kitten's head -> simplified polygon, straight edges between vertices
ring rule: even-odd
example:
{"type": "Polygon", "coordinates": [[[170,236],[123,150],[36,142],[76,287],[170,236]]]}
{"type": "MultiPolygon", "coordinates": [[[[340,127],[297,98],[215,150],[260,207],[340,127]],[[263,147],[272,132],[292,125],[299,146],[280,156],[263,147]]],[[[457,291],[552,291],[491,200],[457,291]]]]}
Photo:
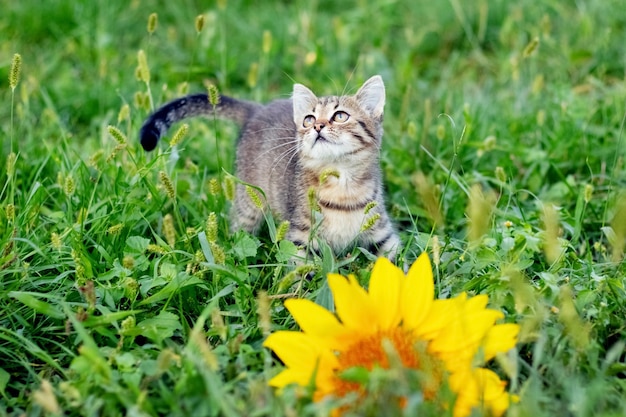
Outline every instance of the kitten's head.
{"type": "Polygon", "coordinates": [[[342,161],[353,162],[363,161],[367,159],[377,158],[382,136],[382,123],[385,100],[385,88],[381,77],[377,75],[367,80],[354,96],[334,96],[318,97],[302,84],[295,84],[293,91],[293,112],[297,133],[298,146],[304,163],[313,166],[323,166],[327,163],[342,161]]]}

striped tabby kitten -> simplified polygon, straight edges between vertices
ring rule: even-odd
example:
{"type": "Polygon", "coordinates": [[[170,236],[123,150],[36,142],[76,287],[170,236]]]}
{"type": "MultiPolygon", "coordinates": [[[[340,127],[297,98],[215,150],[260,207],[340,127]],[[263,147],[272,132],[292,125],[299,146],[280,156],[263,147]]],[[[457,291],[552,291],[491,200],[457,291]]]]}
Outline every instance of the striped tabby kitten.
{"type": "MultiPolygon", "coordinates": [[[[174,100],[159,109],[146,120],[140,132],[141,144],[146,151],[154,149],[159,138],[165,134],[172,124],[186,118],[200,115],[209,116],[214,115],[235,121],[242,126],[237,148],[236,166],[238,179],[259,187],[265,192],[267,207],[281,219],[291,222],[287,238],[299,246],[310,245],[317,250],[317,242],[310,237],[312,229],[338,253],[355,245],[360,245],[394,259],[401,244],[385,210],[379,155],[383,131],[382,125],[385,100],[385,88],[381,77],[377,75],[367,80],[354,96],[336,96],[318,97],[302,84],[294,84],[292,99],[273,101],[266,105],[221,96],[215,108],[210,104],[206,94],[197,94],[174,100]],[[314,214],[309,201],[309,192],[315,189],[317,206],[322,215],[318,228],[319,217],[314,214]],[[362,227],[369,222],[374,222],[370,228],[362,227]]],[[[233,207],[231,229],[255,232],[263,218],[263,214],[251,200],[244,187],[238,184],[233,207]]]]}

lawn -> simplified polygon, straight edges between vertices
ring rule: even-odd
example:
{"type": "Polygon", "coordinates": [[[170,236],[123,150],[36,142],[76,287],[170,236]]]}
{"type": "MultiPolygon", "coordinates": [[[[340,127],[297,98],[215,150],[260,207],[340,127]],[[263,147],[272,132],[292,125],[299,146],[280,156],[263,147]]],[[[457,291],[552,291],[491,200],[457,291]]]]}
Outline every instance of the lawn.
{"type": "MultiPolygon", "coordinates": [[[[331,309],[333,304],[326,278],[328,273],[353,274],[367,287],[375,257],[360,247],[339,258],[324,249],[313,262],[295,271],[289,260],[294,247],[276,236],[272,219],[259,235],[229,231],[237,128],[232,123],[210,119],[189,120],[188,134],[176,146],[169,145],[178,125],[153,153],[144,153],[138,141],[138,129],[151,110],[173,98],[213,86],[226,95],[260,101],[289,97],[296,81],[323,95],[353,92],[371,75],[381,74],[386,86],[385,134],[381,154],[388,209],[400,232],[407,265],[425,251],[433,263],[436,298],[487,294],[490,308],[504,312],[504,321],[521,325],[517,347],[490,365],[520,400],[509,408],[509,416],[626,416],[626,183],[624,121],[626,114],[626,14],[620,0],[428,2],[424,0],[259,2],[227,0],[178,2],[99,0],[93,2],[24,0],[5,4],[0,19],[0,292],[0,415],[144,416],[149,415],[296,416],[327,415],[329,403],[312,403],[308,394],[289,388],[279,396],[266,383],[283,367],[262,344],[269,331],[298,328],[282,302],[289,297],[306,298],[331,309]],[[141,56],[147,61],[148,72],[138,70],[141,56]],[[15,53],[21,58],[20,72],[15,73],[15,53]]],[[[394,372],[366,376],[369,399],[356,407],[353,415],[441,415],[414,395],[403,412],[386,401],[404,381],[394,372]]]]}

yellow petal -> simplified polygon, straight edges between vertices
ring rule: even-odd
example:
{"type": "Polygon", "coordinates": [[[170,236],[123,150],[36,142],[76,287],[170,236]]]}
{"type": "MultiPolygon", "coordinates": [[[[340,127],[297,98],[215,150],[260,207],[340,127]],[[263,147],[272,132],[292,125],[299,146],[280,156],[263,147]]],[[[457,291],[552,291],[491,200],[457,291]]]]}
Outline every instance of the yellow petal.
{"type": "Polygon", "coordinates": [[[498,352],[505,352],[513,348],[517,342],[517,338],[519,333],[519,325],[510,323],[497,325],[488,331],[485,339],[482,344],[484,353],[484,360],[487,361],[493,358],[498,352]]]}
{"type": "Polygon", "coordinates": [[[479,404],[479,394],[478,385],[468,367],[461,372],[453,372],[448,379],[449,386],[452,391],[457,394],[457,397],[454,405],[453,414],[454,417],[465,417],[470,415],[472,409],[479,404]]]}
{"type": "Polygon", "coordinates": [[[481,397],[480,399],[483,410],[488,411],[484,414],[495,416],[501,416],[510,405],[509,394],[505,391],[506,383],[499,378],[493,371],[483,368],[479,368],[474,371],[474,377],[477,381],[481,397]]]}
{"type": "Polygon", "coordinates": [[[428,255],[424,252],[418,258],[410,268],[401,290],[400,301],[400,309],[404,327],[408,329],[414,329],[421,325],[424,320],[427,316],[433,303],[434,293],[434,287],[432,269],[428,255]]]}
{"type": "Polygon", "coordinates": [[[485,294],[480,294],[472,297],[468,299],[467,298],[465,293],[463,293],[465,301],[465,303],[463,306],[466,312],[481,310],[485,309],[488,302],[488,296],[485,294]]]}
{"type": "Polygon", "coordinates": [[[498,311],[484,308],[487,302],[487,297],[481,295],[468,299],[464,293],[459,296],[451,300],[455,301],[451,307],[454,318],[447,324],[446,328],[431,344],[430,349],[434,352],[449,352],[470,349],[472,357],[478,351],[481,341],[483,341],[487,333],[494,325],[496,320],[503,317],[502,313],[498,311]]]}
{"type": "Polygon", "coordinates": [[[301,386],[307,386],[314,381],[311,380],[315,373],[305,372],[301,370],[296,370],[289,368],[287,368],[272,378],[268,381],[268,385],[274,387],[281,388],[286,386],[290,384],[297,384],[301,386]]]}
{"type": "Polygon", "coordinates": [[[496,374],[489,370],[482,368],[468,370],[452,374],[449,379],[450,388],[458,395],[455,404],[453,417],[462,417],[469,416],[473,408],[483,411],[481,414],[494,416],[501,416],[509,406],[510,400],[509,394],[505,391],[506,383],[500,379],[496,374]]]}
{"type": "Polygon", "coordinates": [[[331,349],[336,349],[339,342],[337,338],[345,332],[344,326],[339,322],[334,314],[310,300],[304,299],[288,299],[284,304],[299,325],[303,332],[315,337],[322,343],[324,348],[331,349]]]}
{"type": "Polygon", "coordinates": [[[372,306],[378,317],[379,330],[389,329],[398,325],[400,321],[399,307],[400,301],[399,301],[401,286],[405,278],[403,272],[386,258],[382,257],[377,259],[372,271],[369,286],[369,294],[372,306]]]}
{"type": "Polygon", "coordinates": [[[306,372],[312,373],[321,354],[321,352],[315,339],[309,336],[304,333],[292,331],[277,331],[269,336],[262,345],[274,351],[287,367],[306,372]]]}
{"type": "Polygon", "coordinates": [[[454,313],[456,309],[454,305],[457,301],[454,299],[437,299],[432,302],[427,314],[425,318],[419,326],[413,330],[416,336],[423,340],[433,340],[444,330],[450,321],[455,318],[454,313]]]}
{"type": "Polygon", "coordinates": [[[378,320],[370,299],[367,293],[359,284],[353,276],[346,278],[337,274],[328,274],[328,284],[333,294],[337,314],[342,323],[348,330],[355,331],[362,334],[370,334],[376,331],[378,320]]]}

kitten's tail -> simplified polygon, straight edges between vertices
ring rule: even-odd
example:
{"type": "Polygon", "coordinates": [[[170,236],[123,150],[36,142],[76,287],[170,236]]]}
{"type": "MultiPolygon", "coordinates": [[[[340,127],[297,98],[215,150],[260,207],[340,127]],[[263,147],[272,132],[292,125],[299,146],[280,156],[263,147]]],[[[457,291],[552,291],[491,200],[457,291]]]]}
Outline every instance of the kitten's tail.
{"type": "Polygon", "coordinates": [[[166,134],[171,125],[177,122],[187,118],[204,115],[205,116],[215,115],[218,117],[232,120],[241,125],[246,121],[259,105],[251,102],[237,100],[226,96],[220,96],[218,105],[213,106],[210,102],[207,94],[194,94],[174,100],[164,105],[155,111],[144,123],[140,131],[140,142],[145,151],[152,151],[156,146],[159,139],[166,134]]]}

